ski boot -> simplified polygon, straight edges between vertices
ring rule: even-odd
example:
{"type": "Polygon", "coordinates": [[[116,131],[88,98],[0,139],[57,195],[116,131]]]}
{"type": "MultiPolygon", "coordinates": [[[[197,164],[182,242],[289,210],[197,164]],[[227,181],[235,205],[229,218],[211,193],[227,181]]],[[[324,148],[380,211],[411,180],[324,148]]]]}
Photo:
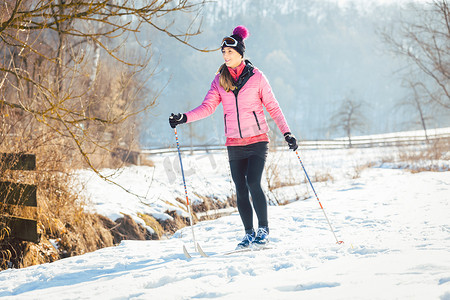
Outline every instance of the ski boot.
{"type": "Polygon", "coordinates": [[[266,246],[269,242],[269,229],[267,226],[263,226],[263,227],[258,228],[258,230],[255,238],[253,242],[256,246],[260,246],[261,247],[266,246]]]}
{"type": "Polygon", "coordinates": [[[246,233],[242,241],[237,245],[236,250],[244,249],[249,248],[251,244],[252,244],[255,239],[255,232],[253,231],[250,233],[246,233]]]}

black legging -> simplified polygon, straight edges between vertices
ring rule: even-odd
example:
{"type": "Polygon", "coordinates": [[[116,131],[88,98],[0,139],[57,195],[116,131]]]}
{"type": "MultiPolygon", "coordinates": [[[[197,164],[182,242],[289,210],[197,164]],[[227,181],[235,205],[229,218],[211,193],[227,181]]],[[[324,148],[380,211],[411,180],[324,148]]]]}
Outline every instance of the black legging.
{"type": "Polygon", "coordinates": [[[268,219],[266,198],[261,187],[261,179],[264,168],[265,161],[261,156],[253,155],[248,158],[237,160],[233,160],[229,161],[230,164],[231,174],[236,187],[237,201],[238,210],[247,233],[253,229],[253,212],[249,197],[249,190],[252,197],[253,204],[258,220],[258,227],[268,226],[268,219]]]}

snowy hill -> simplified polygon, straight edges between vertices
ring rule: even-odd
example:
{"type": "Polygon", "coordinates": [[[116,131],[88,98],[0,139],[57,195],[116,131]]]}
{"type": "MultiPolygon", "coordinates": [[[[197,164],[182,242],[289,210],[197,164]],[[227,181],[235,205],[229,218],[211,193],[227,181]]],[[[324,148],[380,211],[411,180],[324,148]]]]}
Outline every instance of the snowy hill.
{"type": "MultiPolygon", "coordinates": [[[[147,299],[438,299],[450,299],[450,203],[450,172],[429,172],[413,173],[403,170],[386,168],[386,164],[379,163],[386,154],[386,149],[307,151],[302,154],[305,165],[311,176],[321,171],[332,175],[333,180],[313,183],[338,237],[344,244],[337,246],[315,197],[307,197],[284,206],[268,206],[272,249],[262,251],[225,255],[225,251],[233,249],[244,233],[238,213],[215,220],[198,223],[194,226],[196,237],[210,258],[195,257],[191,261],[185,258],[182,251],[183,243],[191,253],[193,248],[190,228],[184,228],[169,239],[158,241],[125,241],[117,246],[47,264],[16,270],[11,269],[0,272],[0,296],[9,299],[147,299]],[[361,170],[356,174],[356,167],[371,161],[379,164],[361,170]]],[[[146,167],[127,168],[118,178],[129,188],[147,195],[153,206],[139,205],[138,201],[109,187],[94,185],[108,198],[96,204],[97,210],[108,214],[131,213],[144,210],[162,214],[163,209],[177,205],[165,203],[183,192],[175,169],[173,178],[162,166],[167,156],[159,155],[154,168],[146,167]],[[152,183],[149,191],[149,185],[143,186],[143,182],[152,183]]],[[[215,153],[213,164],[208,156],[200,158],[201,153],[186,157],[186,168],[191,170],[187,178],[190,191],[205,195],[209,193],[216,195],[219,200],[230,193],[230,183],[226,174],[226,156],[215,153]]],[[[286,151],[281,154],[272,153],[268,159],[278,162],[283,174],[297,178],[300,184],[281,188],[269,193],[273,197],[289,201],[309,190],[304,184],[295,155],[286,151]]],[[[89,189],[94,196],[95,190],[89,189]]]]}

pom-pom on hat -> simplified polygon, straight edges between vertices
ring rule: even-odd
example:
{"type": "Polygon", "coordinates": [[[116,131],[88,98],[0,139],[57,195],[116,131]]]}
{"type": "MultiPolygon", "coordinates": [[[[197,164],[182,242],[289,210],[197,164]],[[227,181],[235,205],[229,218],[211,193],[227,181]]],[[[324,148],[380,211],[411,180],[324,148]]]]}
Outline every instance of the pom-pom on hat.
{"type": "MultiPolygon", "coordinates": [[[[228,36],[237,41],[237,45],[233,46],[222,42],[222,49],[225,47],[230,47],[235,49],[242,56],[244,56],[245,51],[245,47],[244,40],[249,37],[249,32],[247,28],[244,26],[240,25],[235,28],[234,29],[231,36],[228,36]]],[[[227,38],[225,36],[224,40],[227,38]]]]}
{"type": "Polygon", "coordinates": [[[233,35],[240,38],[241,40],[245,40],[249,35],[249,32],[247,28],[241,25],[239,26],[237,26],[233,31],[233,35]]]}

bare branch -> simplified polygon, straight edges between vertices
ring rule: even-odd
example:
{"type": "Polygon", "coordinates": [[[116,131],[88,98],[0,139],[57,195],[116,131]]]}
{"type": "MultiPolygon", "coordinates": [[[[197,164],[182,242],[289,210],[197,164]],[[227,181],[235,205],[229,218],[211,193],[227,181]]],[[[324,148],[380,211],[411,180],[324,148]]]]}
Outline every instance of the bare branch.
{"type": "Polygon", "coordinates": [[[448,0],[436,0],[431,4],[419,4],[415,6],[416,14],[411,19],[415,21],[401,20],[400,25],[395,31],[389,33],[385,32],[382,35],[385,42],[392,47],[394,53],[407,59],[410,63],[411,69],[406,76],[421,77],[414,75],[420,73],[428,79],[423,89],[426,90],[432,101],[444,108],[450,109],[450,50],[448,46],[450,41],[450,13],[448,0]]]}

